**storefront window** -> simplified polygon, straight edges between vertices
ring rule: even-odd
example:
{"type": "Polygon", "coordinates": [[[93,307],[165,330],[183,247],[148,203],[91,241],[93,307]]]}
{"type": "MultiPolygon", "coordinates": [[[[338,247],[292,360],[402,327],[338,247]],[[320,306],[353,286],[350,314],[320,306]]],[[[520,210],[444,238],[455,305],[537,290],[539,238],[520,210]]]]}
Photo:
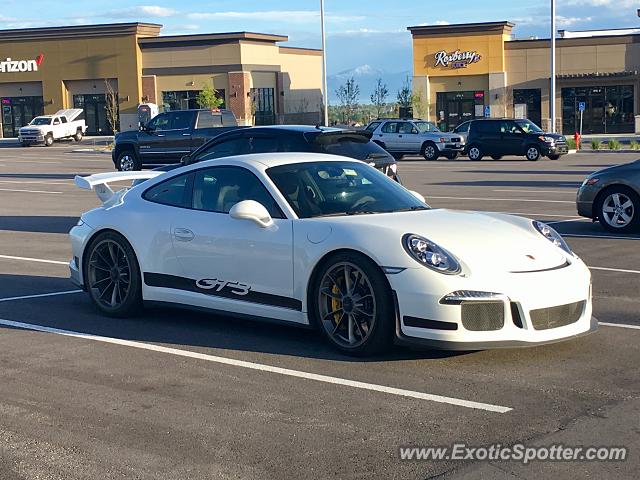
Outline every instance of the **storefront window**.
{"type": "Polygon", "coordinates": [[[595,86],[562,88],[563,133],[569,135],[580,130],[580,117],[579,106],[582,101],[585,105],[582,121],[582,131],[587,134],[618,133],[634,133],[633,99],[634,93],[634,85],[617,85],[613,86],[595,86]]]}
{"type": "Polygon", "coordinates": [[[537,125],[541,125],[541,89],[514,89],[513,92],[514,116],[517,116],[517,110],[524,110],[524,118],[527,118],[537,125]],[[525,105],[523,109],[517,107],[521,105],[525,105]]]}
{"type": "MultiPolygon", "coordinates": [[[[192,109],[197,109],[201,108],[197,101],[197,97],[200,92],[199,90],[187,90],[185,91],[168,91],[162,92],[162,103],[163,111],[183,110],[192,109]]],[[[223,102],[219,108],[225,108],[225,89],[217,89],[218,96],[223,102]]]]}
{"type": "Polygon", "coordinates": [[[89,135],[110,135],[114,133],[107,118],[107,95],[103,94],[80,94],[78,95],[73,95],[73,100],[74,108],[79,108],[84,110],[84,117],[87,127],[86,133],[89,135]]]}
{"type": "Polygon", "coordinates": [[[2,110],[2,133],[5,138],[17,137],[20,128],[26,125],[35,117],[43,114],[44,110],[43,103],[43,97],[39,96],[26,96],[22,97],[4,97],[0,99],[0,103],[2,110]]]}
{"type": "Polygon", "coordinates": [[[254,125],[271,125],[275,123],[275,113],[274,90],[273,88],[253,88],[251,91],[251,97],[253,101],[253,104],[255,119],[254,125]]]}

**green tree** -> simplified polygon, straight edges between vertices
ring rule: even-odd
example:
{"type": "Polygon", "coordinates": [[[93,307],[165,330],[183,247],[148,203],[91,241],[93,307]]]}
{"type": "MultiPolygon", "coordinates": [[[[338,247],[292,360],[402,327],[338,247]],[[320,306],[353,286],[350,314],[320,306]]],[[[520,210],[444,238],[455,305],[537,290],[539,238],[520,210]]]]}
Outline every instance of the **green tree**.
{"type": "Polygon", "coordinates": [[[414,98],[413,97],[412,86],[408,76],[406,77],[402,87],[397,93],[397,101],[400,107],[405,108],[409,108],[412,106],[414,98]]]}
{"type": "Polygon", "coordinates": [[[357,102],[360,94],[360,89],[353,77],[348,80],[335,91],[343,110],[343,119],[348,123],[350,122],[357,108],[358,104],[357,102]]]}
{"type": "Polygon", "coordinates": [[[382,78],[378,78],[375,89],[370,98],[372,103],[376,109],[377,117],[380,118],[383,112],[386,105],[386,100],[388,96],[389,92],[386,84],[382,82],[382,78]]]}
{"type": "Polygon", "coordinates": [[[212,109],[216,109],[220,107],[223,103],[223,99],[219,95],[218,91],[211,86],[206,84],[204,84],[201,90],[196,97],[196,100],[200,108],[212,109]]]}

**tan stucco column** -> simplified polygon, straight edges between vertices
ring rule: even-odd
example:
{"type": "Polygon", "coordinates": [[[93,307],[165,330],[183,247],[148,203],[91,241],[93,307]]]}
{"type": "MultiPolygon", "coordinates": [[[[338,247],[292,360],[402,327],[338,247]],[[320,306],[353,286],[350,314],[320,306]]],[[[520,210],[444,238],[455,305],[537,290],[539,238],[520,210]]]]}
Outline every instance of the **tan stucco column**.
{"type": "Polygon", "coordinates": [[[425,75],[423,76],[413,76],[413,94],[419,97],[419,105],[414,105],[414,116],[422,117],[427,120],[437,120],[431,116],[436,113],[431,111],[431,106],[429,77],[425,75]],[[419,107],[418,111],[416,111],[416,107],[419,107]]]}
{"type": "Polygon", "coordinates": [[[505,117],[509,116],[508,112],[510,100],[507,87],[507,73],[505,72],[488,73],[489,102],[491,117],[505,117]]]}

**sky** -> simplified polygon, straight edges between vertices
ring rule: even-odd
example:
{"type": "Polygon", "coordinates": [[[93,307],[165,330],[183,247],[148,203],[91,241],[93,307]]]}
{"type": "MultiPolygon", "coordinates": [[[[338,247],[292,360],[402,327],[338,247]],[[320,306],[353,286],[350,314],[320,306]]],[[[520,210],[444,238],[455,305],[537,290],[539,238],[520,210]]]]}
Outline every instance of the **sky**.
{"type": "MultiPolygon", "coordinates": [[[[315,48],[320,48],[319,0],[240,0],[232,1],[192,0],[111,0],[107,2],[92,2],[82,0],[0,0],[0,29],[138,21],[164,24],[162,35],[242,31],[249,31],[289,35],[288,45],[315,48]]],[[[328,73],[334,74],[364,65],[387,73],[411,71],[411,38],[406,26],[509,20],[516,24],[514,32],[515,38],[549,37],[549,0],[438,0],[413,0],[406,2],[371,0],[325,0],[327,28],[327,51],[328,73]]],[[[636,15],[636,8],[640,8],[640,0],[556,0],[558,29],[576,30],[609,28],[640,27],[640,20],[636,15]]]]}

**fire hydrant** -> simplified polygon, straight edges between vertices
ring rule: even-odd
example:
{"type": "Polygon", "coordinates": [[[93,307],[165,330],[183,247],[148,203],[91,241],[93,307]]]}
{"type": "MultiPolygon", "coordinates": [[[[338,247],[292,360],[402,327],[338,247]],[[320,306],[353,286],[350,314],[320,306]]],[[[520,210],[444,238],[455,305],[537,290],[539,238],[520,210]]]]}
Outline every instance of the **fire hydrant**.
{"type": "Polygon", "coordinates": [[[574,138],[574,139],[577,151],[578,150],[580,150],[581,141],[581,137],[580,133],[576,132],[575,131],[574,138]]]}

